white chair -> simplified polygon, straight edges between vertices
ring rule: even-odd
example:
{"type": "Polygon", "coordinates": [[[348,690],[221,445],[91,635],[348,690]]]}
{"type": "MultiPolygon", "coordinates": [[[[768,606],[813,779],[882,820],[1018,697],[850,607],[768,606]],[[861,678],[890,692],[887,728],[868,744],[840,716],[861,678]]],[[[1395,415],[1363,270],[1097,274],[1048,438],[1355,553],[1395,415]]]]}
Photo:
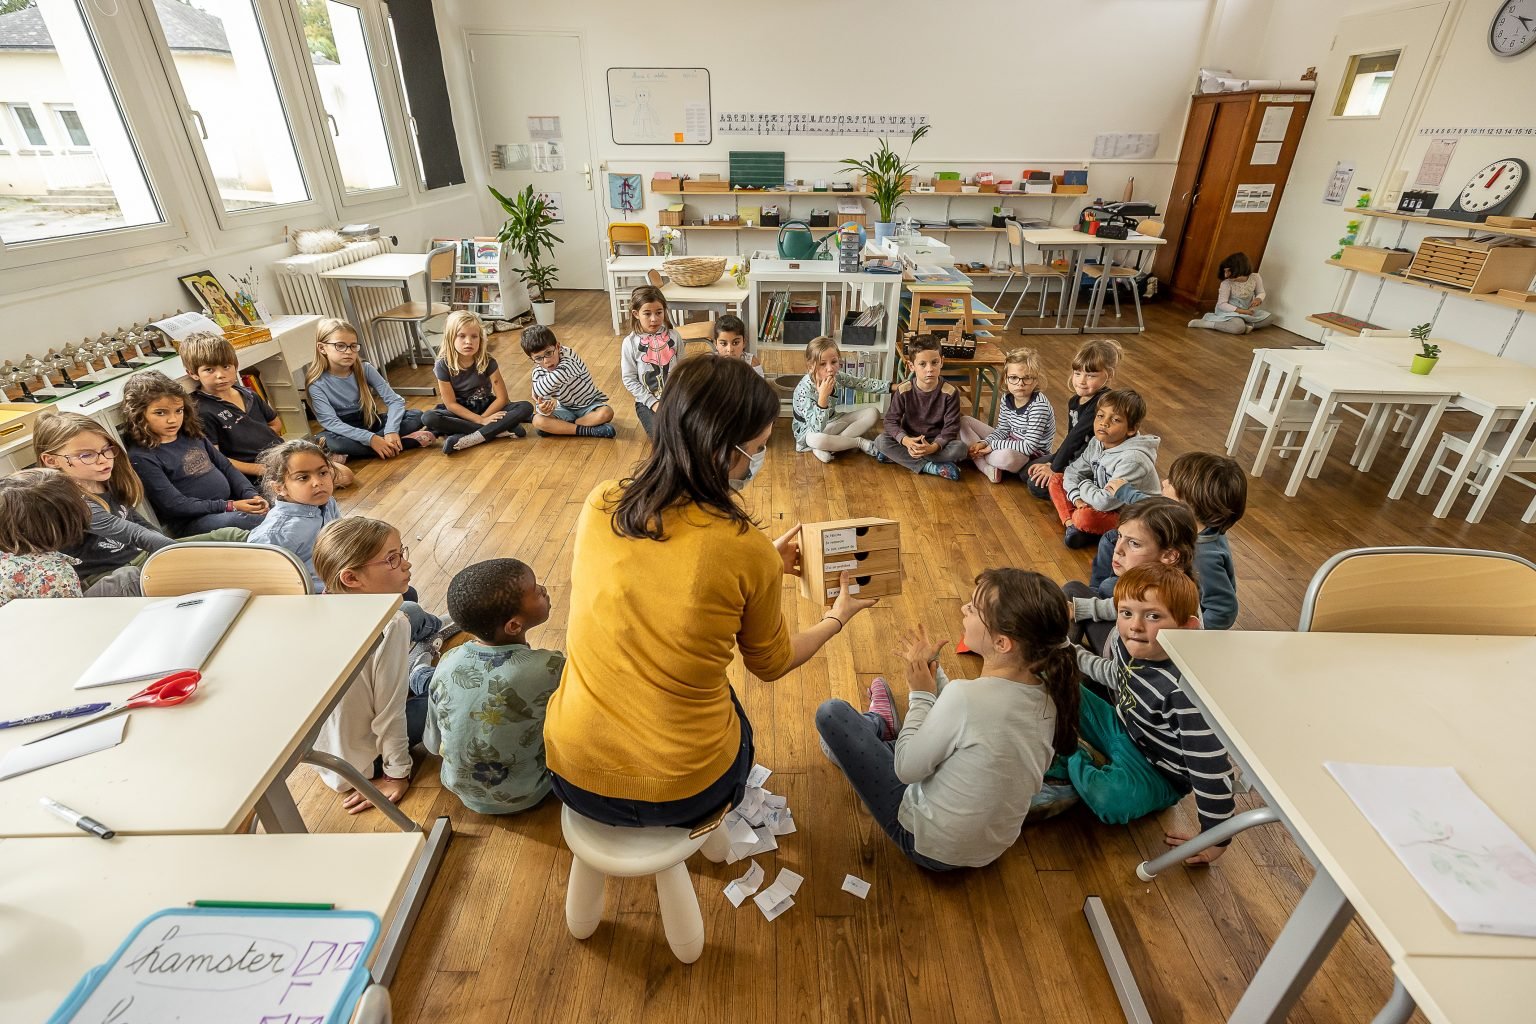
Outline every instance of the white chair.
{"type": "Polygon", "coordinates": [[[705,938],[703,920],[685,860],[701,848],[707,858],[715,862],[723,861],[730,843],[723,823],[706,834],[695,835],[685,828],[632,828],[608,826],[579,815],[566,806],[561,809],[562,834],[573,855],[566,897],[566,918],[569,931],[578,939],[586,939],[595,932],[603,917],[605,878],[655,876],[659,907],[668,944],[681,963],[694,963],[702,953],[705,938]]]}
{"type": "MultiPolygon", "coordinates": [[[[1129,289],[1138,320],[1138,330],[1144,331],[1145,327],[1137,283],[1153,256],[1154,250],[1142,249],[1137,251],[1135,261],[1130,266],[1112,265],[1108,267],[1108,280],[1104,286],[1108,288],[1114,305],[1116,319],[1121,316],[1119,287],[1123,285],[1129,289]]],[[[1143,219],[1136,229],[1140,234],[1161,238],[1164,230],[1164,222],[1154,219],[1143,219]]],[[[1098,264],[1090,264],[1083,267],[1084,276],[1096,281],[1105,276],[1106,268],[1098,264]]]]}
{"type": "MultiPolygon", "coordinates": [[[[1471,478],[1463,482],[1466,489],[1477,496],[1467,518],[1472,523],[1479,522],[1498,487],[1506,479],[1536,491],[1536,481],[1519,474],[1536,474],[1536,441],[1532,428],[1536,420],[1536,398],[1533,398],[1505,430],[1490,434],[1474,458],[1471,478]]],[[[1430,493],[1437,474],[1443,473],[1454,478],[1460,459],[1467,454],[1474,435],[1472,431],[1444,433],[1417,490],[1420,495],[1430,493]],[[1448,458],[1452,454],[1460,458],[1454,463],[1448,458]]],[[[1522,523],[1536,522],[1536,499],[1534,498],[1522,517],[1522,523]]],[[[1454,481],[1446,486],[1458,486],[1454,481]]]]}
{"type": "Polygon", "coordinates": [[[1024,258],[1025,243],[1020,226],[1017,221],[1011,219],[1005,222],[1008,245],[1010,273],[996,299],[996,305],[1000,310],[1003,297],[1014,278],[1023,274],[1023,286],[1003,326],[1006,331],[1034,281],[1038,279],[1041,283],[1040,300],[1037,316],[1043,318],[1045,314],[1045,303],[1051,282],[1055,281],[1059,287],[1058,314],[1065,303],[1065,292],[1068,275],[1066,271],[1051,267],[1046,250],[1041,250],[1042,263],[1025,263],[1024,258]]]}
{"type": "MultiPolygon", "coordinates": [[[[1241,443],[1243,433],[1252,430],[1263,430],[1251,475],[1261,476],[1271,452],[1283,457],[1304,447],[1306,433],[1312,429],[1319,406],[1314,400],[1293,398],[1300,383],[1301,363],[1285,361],[1284,353],[1292,350],[1260,350],[1255,351],[1252,365],[1227,438],[1227,455],[1234,455],[1241,443]],[[1300,444],[1296,439],[1298,432],[1304,436],[1300,444]],[[1283,435],[1279,443],[1274,440],[1277,434],[1283,435]]],[[[1326,433],[1308,470],[1308,476],[1316,479],[1337,434],[1341,421],[1337,416],[1329,418],[1325,426],[1326,433]]],[[[1304,353],[1319,350],[1296,350],[1304,353]]]]}

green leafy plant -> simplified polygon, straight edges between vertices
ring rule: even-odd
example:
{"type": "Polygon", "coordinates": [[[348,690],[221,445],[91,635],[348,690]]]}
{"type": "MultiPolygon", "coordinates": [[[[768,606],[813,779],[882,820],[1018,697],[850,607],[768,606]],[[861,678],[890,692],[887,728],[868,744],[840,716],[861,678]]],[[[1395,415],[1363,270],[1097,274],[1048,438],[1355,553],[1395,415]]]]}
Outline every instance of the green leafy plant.
{"type": "Polygon", "coordinates": [[[548,301],[547,293],[557,279],[558,268],[547,262],[547,256],[553,256],[554,244],[564,241],[549,230],[557,221],[548,204],[536,195],[531,184],[511,199],[492,187],[488,189],[508,215],[497,236],[499,241],[508,246],[521,257],[522,266],[514,270],[525,284],[537,289],[538,298],[533,301],[548,301]]]}
{"type": "Polygon", "coordinates": [[[912,146],[929,132],[930,125],[923,125],[912,133],[906,157],[898,156],[890,146],[887,139],[882,138],[876,151],[864,159],[844,158],[840,162],[863,173],[866,178],[866,188],[878,209],[880,222],[892,222],[896,208],[902,204],[903,193],[907,190],[908,178],[917,168],[916,164],[908,162],[912,146]]]}
{"type": "Polygon", "coordinates": [[[1410,329],[1410,336],[1421,345],[1421,355],[1426,358],[1437,359],[1441,353],[1441,348],[1437,345],[1429,343],[1428,338],[1432,327],[1431,323],[1426,322],[1410,329]]]}

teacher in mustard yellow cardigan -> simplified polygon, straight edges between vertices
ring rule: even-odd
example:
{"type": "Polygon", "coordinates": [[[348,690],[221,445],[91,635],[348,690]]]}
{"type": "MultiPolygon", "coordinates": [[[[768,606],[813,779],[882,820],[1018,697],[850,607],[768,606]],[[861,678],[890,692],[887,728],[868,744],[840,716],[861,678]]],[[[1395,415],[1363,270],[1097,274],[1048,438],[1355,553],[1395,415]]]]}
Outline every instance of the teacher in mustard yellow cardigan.
{"type": "Polygon", "coordinates": [[[710,355],[688,358],[672,373],[657,411],[652,452],[632,478],[601,483],[587,496],[575,529],[566,665],[559,687],[548,702],[544,736],[547,760],[557,798],[584,816],[613,826],[695,826],[740,800],[753,762],[752,727],[728,682],[727,672],[737,648],[749,673],[774,681],[805,662],[873,601],[843,593],[817,624],[792,636],[780,610],[784,574],[797,572],[799,526],[774,542],[763,533],[734,497],[761,469],[780,406],[774,391],[748,363],[710,355]]]}

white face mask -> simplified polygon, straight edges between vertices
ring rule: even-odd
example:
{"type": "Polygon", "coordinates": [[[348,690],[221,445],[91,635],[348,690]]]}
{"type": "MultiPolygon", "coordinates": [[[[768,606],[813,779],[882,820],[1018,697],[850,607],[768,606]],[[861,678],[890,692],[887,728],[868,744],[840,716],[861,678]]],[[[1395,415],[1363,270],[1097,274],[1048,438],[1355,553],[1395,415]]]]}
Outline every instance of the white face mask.
{"type": "Polygon", "coordinates": [[[761,471],[766,459],[766,448],[754,455],[747,452],[738,445],[735,449],[749,459],[747,475],[743,478],[738,479],[734,478],[729,481],[731,488],[736,491],[740,491],[761,471]]]}

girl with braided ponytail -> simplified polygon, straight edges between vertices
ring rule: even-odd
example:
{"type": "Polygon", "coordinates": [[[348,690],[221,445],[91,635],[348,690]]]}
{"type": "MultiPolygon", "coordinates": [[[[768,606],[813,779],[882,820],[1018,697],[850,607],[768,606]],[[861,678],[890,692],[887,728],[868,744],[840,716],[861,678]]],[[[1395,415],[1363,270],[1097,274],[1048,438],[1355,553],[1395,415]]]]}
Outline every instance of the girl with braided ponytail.
{"type": "Polygon", "coordinates": [[[931,643],[923,625],[908,633],[895,653],[902,659],[908,696],[906,722],[898,724],[889,684],[877,678],[870,689],[870,710],[862,714],[843,700],[822,703],[815,717],[824,753],[841,768],[878,824],[915,865],[934,871],[983,866],[997,859],[1014,843],[1054,754],[1069,755],[1077,750],[1078,688],[1075,657],[1068,644],[1069,604],[1058,585],[1038,574],[1008,567],[982,571],[970,601],[961,607],[965,643],[982,658],[981,674],[975,679],[948,680],[937,660],[945,642],[931,643]]]}

